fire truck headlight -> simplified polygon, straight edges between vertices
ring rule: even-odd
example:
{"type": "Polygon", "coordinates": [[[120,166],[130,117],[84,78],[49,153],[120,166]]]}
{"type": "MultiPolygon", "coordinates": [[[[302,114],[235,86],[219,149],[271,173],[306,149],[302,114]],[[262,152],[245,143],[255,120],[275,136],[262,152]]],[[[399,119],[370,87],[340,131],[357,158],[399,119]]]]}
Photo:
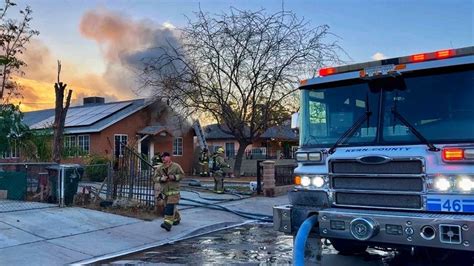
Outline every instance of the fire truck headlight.
{"type": "Polygon", "coordinates": [[[434,183],[434,188],[440,191],[446,191],[450,189],[452,185],[450,181],[447,177],[439,176],[435,178],[434,183]]]}
{"type": "Polygon", "coordinates": [[[308,159],[311,161],[319,161],[317,162],[321,161],[321,159],[322,157],[320,152],[310,152],[312,153],[308,153],[308,159]]]}
{"type": "Polygon", "coordinates": [[[461,191],[465,192],[469,192],[474,189],[474,180],[467,176],[459,176],[457,182],[457,188],[461,191]]]}
{"type": "Polygon", "coordinates": [[[322,176],[316,176],[312,178],[312,185],[318,188],[320,188],[324,186],[325,182],[324,177],[322,176]]]}
{"type": "Polygon", "coordinates": [[[321,162],[322,160],[322,153],[320,152],[299,152],[295,153],[296,162],[310,163],[314,163],[321,162]]]}
{"type": "Polygon", "coordinates": [[[308,153],[296,153],[296,159],[298,162],[303,161],[307,161],[308,159],[308,153]]]}
{"type": "Polygon", "coordinates": [[[311,184],[311,180],[310,177],[306,176],[302,176],[301,179],[301,184],[303,187],[307,187],[311,184]]]}

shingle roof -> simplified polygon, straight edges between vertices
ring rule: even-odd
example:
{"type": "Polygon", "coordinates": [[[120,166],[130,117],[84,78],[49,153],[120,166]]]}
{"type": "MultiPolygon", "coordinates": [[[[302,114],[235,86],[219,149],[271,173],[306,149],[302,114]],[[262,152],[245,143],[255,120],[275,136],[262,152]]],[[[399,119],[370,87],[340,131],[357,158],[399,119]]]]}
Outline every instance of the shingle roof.
{"type": "MultiPolygon", "coordinates": [[[[99,106],[114,105],[119,103],[123,103],[123,108],[113,112],[89,125],[71,126],[65,126],[64,134],[69,134],[88,133],[99,132],[113,124],[129,116],[153,103],[153,100],[143,99],[137,99],[135,100],[123,101],[103,104],[99,106]]],[[[33,126],[37,129],[43,127],[48,127],[48,124],[43,122],[47,122],[54,121],[54,109],[46,109],[48,110],[43,110],[31,112],[25,112],[23,121],[27,126],[33,126]]],[[[69,110],[80,109],[87,111],[100,105],[87,105],[83,106],[70,107],[69,110]]],[[[66,120],[66,124],[71,124],[70,121],[66,120]]]]}
{"type": "Polygon", "coordinates": [[[260,137],[266,139],[290,140],[292,140],[297,141],[299,137],[291,128],[290,124],[284,123],[283,125],[275,126],[272,127],[267,129],[260,137]]]}
{"type": "Polygon", "coordinates": [[[169,129],[167,127],[160,125],[155,125],[153,126],[148,126],[144,128],[137,132],[140,134],[153,135],[154,135],[158,134],[162,132],[166,132],[169,134],[171,134],[169,129]]]}
{"type": "Polygon", "coordinates": [[[228,134],[224,132],[220,129],[218,124],[213,124],[206,126],[204,129],[204,133],[206,140],[219,139],[234,139],[236,138],[232,135],[228,134]]]}

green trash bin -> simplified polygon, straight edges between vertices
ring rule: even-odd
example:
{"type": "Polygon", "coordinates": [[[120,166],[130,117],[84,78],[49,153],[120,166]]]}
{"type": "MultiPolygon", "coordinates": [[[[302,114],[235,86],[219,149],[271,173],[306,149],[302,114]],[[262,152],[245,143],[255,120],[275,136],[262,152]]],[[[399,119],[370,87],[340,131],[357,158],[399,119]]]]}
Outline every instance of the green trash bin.
{"type": "Polygon", "coordinates": [[[49,173],[49,180],[51,188],[52,193],[50,201],[57,202],[60,197],[60,191],[58,185],[58,171],[62,171],[64,168],[64,204],[68,206],[72,205],[76,194],[78,189],[78,185],[84,173],[84,168],[78,164],[62,164],[53,166],[47,168],[49,173]]]}

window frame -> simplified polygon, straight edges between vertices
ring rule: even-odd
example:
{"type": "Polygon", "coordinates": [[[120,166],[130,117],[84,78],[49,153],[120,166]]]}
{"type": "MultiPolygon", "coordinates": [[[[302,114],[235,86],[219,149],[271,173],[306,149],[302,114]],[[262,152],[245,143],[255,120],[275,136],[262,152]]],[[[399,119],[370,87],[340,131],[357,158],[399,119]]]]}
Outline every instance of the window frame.
{"type": "Polygon", "coordinates": [[[69,157],[80,157],[90,155],[91,139],[89,134],[82,134],[78,135],[72,134],[67,134],[69,135],[64,135],[63,142],[63,148],[67,149],[71,149],[66,156],[69,157]],[[82,145],[80,145],[80,138],[81,138],[88,141],[82,143],[82,145]]]}
{"type": "Polygon", "coordinates": [[[172,150],[173,156],[183,156],[184,154],[184,147],[183,143],[184,143],[183,137],[176,137],[174,138],[173,139],[173,146],[172,150]]]}
{"type": "MultiPolygon", "coordinates": [[[[117,158],[117,147],[116,137],[119,137],[119,141],[121,142],[125,142],[127,146],[128,144],[128,134],[114,134],[114,157],[117,158]],[[125,138],[125,141],[122,140],[125,138]]],[[[118,158],[122,158],[124,155],[124,150],[120,144],[118,147],[119,147],[118,158]]]]}
{"type": "MultiPolygon", "coordinates": [[[[77,135],[77,143],[76,145],[79,150],[81,150],[81,155],[89,155],[90,153],[90,135],[86,134],[81,134],[83,135],[77,135]],[[87,145],[85,145],[81,146],[80,143],[80,139],[81,137],[85,139],[83,140],[87,139],[87,145]],[[87,152],[86,149],[83,147],[85,147],[87,146],[87,152]]],[[[83,145],[85,143],[84,141],[83,145]]]]}
{"type": "Polygon", "coordinates": [[[3,159],[17,159],[21,156],[19,147],[18,143],[16,139],[15,139],[8,141],[10,142],[9,149],[6,151],[0,154],[0,158],[3,159]]]}

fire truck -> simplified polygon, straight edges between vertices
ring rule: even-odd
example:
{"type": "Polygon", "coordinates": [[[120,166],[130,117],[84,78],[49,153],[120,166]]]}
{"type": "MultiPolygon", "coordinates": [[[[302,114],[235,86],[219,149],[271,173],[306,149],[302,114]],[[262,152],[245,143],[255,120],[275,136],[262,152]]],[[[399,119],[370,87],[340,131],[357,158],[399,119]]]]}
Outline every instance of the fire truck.
{"type": "Polygon", "coordinates": [[[300,81],[300,111],[292,117],[292,127],[299,129],[299,147],[295,155],[298,164],[294,172],[295,185],[288,193],[290,205],[274,206],[274,229],[295,235],[308,217],[317,217],[310,233],[322,239],[328,239],[337,251],[347,253],[357,253],[365,251],[369,247],[385,247],[397,249],[415,249],[474,252],[474,46],[456,49],[450,49],[339,67],[320,69],[318,77],[300,81]]]}

